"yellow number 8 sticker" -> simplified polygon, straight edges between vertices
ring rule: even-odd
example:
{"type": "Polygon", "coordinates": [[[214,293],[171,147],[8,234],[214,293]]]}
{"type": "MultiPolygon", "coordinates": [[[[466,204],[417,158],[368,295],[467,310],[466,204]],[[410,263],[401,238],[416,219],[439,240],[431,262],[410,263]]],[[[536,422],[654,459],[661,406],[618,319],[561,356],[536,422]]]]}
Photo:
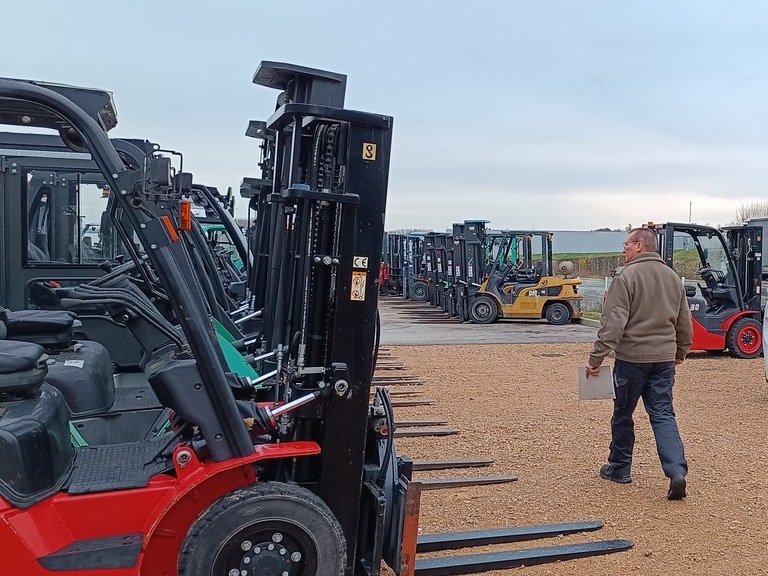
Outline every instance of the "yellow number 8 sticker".
{"type": "Polygon", "coordinates": [[[369,161],[376,161],[377,145],[374,143],[370,143],[364,142],[363,144],[362,159],[369,161]]]}

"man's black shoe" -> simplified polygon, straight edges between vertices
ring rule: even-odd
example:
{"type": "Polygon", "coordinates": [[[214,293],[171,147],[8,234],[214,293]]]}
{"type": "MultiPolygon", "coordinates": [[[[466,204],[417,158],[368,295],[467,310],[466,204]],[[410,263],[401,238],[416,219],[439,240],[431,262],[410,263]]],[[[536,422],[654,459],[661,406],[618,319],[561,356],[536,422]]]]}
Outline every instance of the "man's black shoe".
{"type": "Polygon", "coordinates": [[[686,497],[686,480],[684,476],[674,476],[670,481],[670,483],[667,498],[670,500],[680,500],[686,497]]]}
{"type": "Polygon", "coordinates": [[[613,470],[612,465],[606,464],[601,467],[600,472],[600,477],[607,480],[622,484],[627,484],[632,482],[631,476],[626,475],[622,476],[616,475],[613,470]]]}

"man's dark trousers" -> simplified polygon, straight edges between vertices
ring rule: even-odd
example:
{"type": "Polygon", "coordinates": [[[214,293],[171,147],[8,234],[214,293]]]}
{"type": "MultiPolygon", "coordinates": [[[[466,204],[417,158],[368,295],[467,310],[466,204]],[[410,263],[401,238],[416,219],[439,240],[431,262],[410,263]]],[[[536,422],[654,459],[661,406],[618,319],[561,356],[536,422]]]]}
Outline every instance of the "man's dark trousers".
{"type": "Polygon", "coordinates": [[[672,393],[675,377],[675,362],[649,363],[637,363],[618,360],[615,360],[613,371],[615,392],[614,411],[611,422],[612,436],[608,461],[612,466],[612,473],[617,476],[630,476],[633,450],[635,439],[633,416],[632,415],[641,396],[655,436],[658,453],[664,473],[669,478],[687,474],[687,463],[673,408],[672,393]]]}

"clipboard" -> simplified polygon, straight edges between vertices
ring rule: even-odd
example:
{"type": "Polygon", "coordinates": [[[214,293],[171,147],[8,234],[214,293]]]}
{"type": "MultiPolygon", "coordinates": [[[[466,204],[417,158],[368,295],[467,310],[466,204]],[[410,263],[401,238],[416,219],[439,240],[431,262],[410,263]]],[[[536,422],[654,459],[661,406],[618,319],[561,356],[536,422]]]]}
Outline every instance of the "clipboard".
{"type": "Polygon", "coordinates": [[[598,400],[615,399],[615,393],[611,366],[603,365],[600,369],[598,376],[591,376],[587,379],[585,366],[578,367],[578,378],[579,400],[598,400]]]}

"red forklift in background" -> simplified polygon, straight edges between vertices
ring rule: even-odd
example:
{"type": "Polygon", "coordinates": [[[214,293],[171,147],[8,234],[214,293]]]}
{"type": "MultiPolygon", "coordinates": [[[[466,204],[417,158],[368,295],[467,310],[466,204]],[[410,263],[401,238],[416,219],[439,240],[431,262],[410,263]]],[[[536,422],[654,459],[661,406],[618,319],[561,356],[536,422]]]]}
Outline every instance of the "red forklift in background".
{"type": "Polygon", "coordinates": [[[695,285],[685,284],[693,322],[693,344],[691,350],[720,351],[726,350],[733,356],[739,358],[756,358],[762,351],[761,291],[762,263],[762,226],[746,225],[719,228],[689,223],[648,224],[657,232],[659,253],[668,265],[685,277],[684,268],[689,269],[703,281],[695,285]]]}

